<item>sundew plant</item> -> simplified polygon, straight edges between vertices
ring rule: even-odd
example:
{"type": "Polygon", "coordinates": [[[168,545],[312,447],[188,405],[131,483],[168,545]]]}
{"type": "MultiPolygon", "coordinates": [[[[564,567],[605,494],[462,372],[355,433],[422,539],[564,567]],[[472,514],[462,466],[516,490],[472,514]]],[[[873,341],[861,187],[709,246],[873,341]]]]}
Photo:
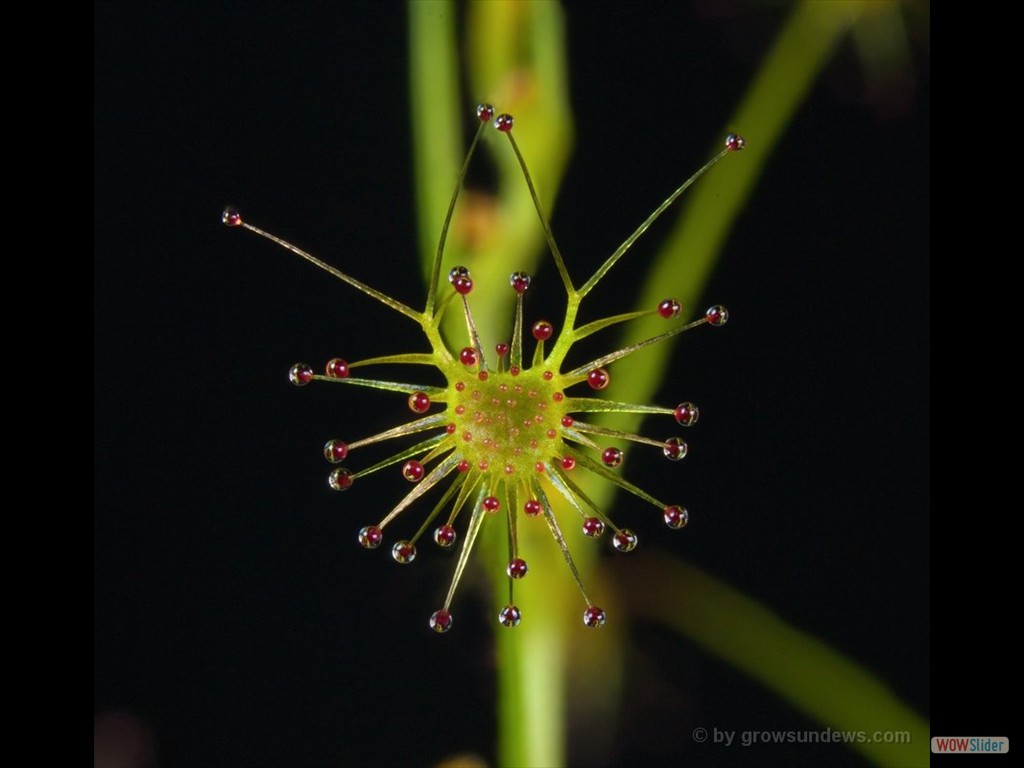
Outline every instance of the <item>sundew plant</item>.
{"type": "Polygon", "coordinates": [[[630,528],[618,526],[572,479],[577,469],[586,470],[654,506],[671,529],[683,528],[689,513],[681,504],[662,502],[613,471],[624,463],[626,443],[656,448],[671,462],[685,458],[688,443],[680,436],[655,439],[587,422],[592,414],[612,413],[669,415],[684,429],[698,422],[699,408],[687,400],[672,408],[586,396],[579,390],[603,391],[610,383],[612,365],[653,344],[664,342],[698,325],[723,326],[728,320],[727,308],[713,304],[693,323],[674,323],[670,329],[577,366],[566,366],[566,356],[576,342],[604,330],[651,314],[675,322],[683,311],[679,301],[668,296],[647,310],[612,315],[579,326],[577,316],[581,303],[658,217],[704,172],[726,155],[746,146],[743,137],[729,133],[719,154],[671,194],[582,285],[575,286],[546,219],[524,159],[513,137],[514,117],[483,102],[475,110],[480,123],[455,188],[431,270],[425,308],[419,312],[292,245],[244,221],[238,210],[224,210],[223,222],[268,238],[420,325],[432,351],[390,354],[350,363],[338,357],[328,360],[321,375],[306,363],[296,363],[288,373],[292,383],[301,387],[316,379],[384,390],[404,395],[413,420],[353,442],[330,438],[323,448],[327,462],[341,465],[356,448],[411,436],[430,435],[384,459],[356,472],[340,465],[329,474],[329,486],[336,491],[346,491],[368,474],[401,464],[401,476],[415,487],[376,523],[361,528],[357,539],[365,549],[377,549],[384,539],[384,529],[409,513],[405,511],[435,486],[448,482],[445,492],[413,535],[393,542],[391,553],[396,562],[409,565],[417,558],[417,544],[433,523],[433,541],[443,549],[456,545],[458,517],[468,517],[462,546],[443,605],[430,616],[429,626],[440,634],[452,629],[452,600],[485,519],[503,512],[507,527],[508,602],[497,613],[501,625],[518,627],[523,613],[515,601],[514,585],[530,571],[520,547],[518,527],[529,518],[543,518],[584,599],[583,623],[595,628],[605,625],[606,611],[594,602],[581,580],[550,496],[558,496],[579,515],[582,534],[596,539],[610,528],[613,546],[622,553],[635,549],[639,536],[630,528]],[[493,120],[493,127],[506,136],[517,158],[568,298],[558,333],[550,320],[538,319],[529,326],[534,343],[532,357],[524,353],[524,296],[532,281],[527,271],[513,271],[507,280],[517,299],[509,341],[497,341],[492,349],[481,340],[469,300],[475,284],[468,267],[452,265],[443,289],[441,275],[446,239],[467,168],[482,135],[493,120]],[[448,383],[442,387],[354,376],[351,371],[385,363],[435,367],[448,383]],[[441,337],[441,322],[448,310],[460,311],[465,321],[464,347],[452,347],[441,337]]]}
{"type": "MultiPolygon", "coordinates": [[[[586,631],[615,623],[616,615],[592,584],[596,549],[586,537],[608,539],[615,550],[631,552],[653,520],[678,530],[690,520],[683,500],[646,491],[628,480],[629,459],[644,452],[675,462],[687,455],[686,431],[701,413],[682,391],[674,403],[652,403],[674,339],[696,326],[722,327],[730,316],[723,305],[699,303],[717,254],[772,148],[836,44],[864,12],[864,2],[799,3],[705,165],[684,181],[590,274],[581,276],[571,253],[563,255],[549,220],[573,137],[561,9],[556,3],[473,2],[466,7],[466,76],[474,94],[468,102],[461,92],[453,4],[415,1],[409,4],[410,86],[420,250],[427,299],[414,307],[363,282],[356,268],[329,263],[247,221],[258,212],[224,210],[223,222],[267,238],[407,318],[422,331],[426,348],[408,349],[407,337],[370,359],[295,363],[288,373],[293,384],[339,384],[341,397],[358,398],[353,386],[382,390],[395,408],[395,425],[371,436],[325,434],[329,484],[343,502],[377,484],[398,483],[406,488],[401,498],[353,531],[353,541],[369,550],[384,549],[403,566],[425,557],[424,542],[457,550],[450,580],[433,606],[424,606],[424,623],[439,635],[458,630],[458,587],[473,557],[493,579],[497,659],[498,763],[511,766],[565,765],[568,688],[573,667],[591,656],[570,652],[570,644],[593,643],[608,662],[608,675],[587,690],[598,711],[616,694],[622,633],[586,631]],[[473,241],[455,235],[467,170],[481,147],[491,150],[499,181],[487,234],[473,241]],[[596,321],[577,318],[591,291],[621,268],[620,260],[647,274],[635,306],[604,307],[596,321]],[[639,264],[627,252],[685,191],[688,205],[660,254],[639,264]],[[523,308],[544,253],[554,267],[542,273],[562,284],[566,303],[558,308],[523,308]],[[606,352],[577,363],[567,356],[577,343],[592,336],[607,341],[606,352]],[[381,461],[360,463],[361,448],[395,440],[397,449],[381,461]],[[713,165],[746,145],[736,128],[751,137],[751,151],[708,174],[713,165]],[[537,564],[559,567],[566,577],[537,583],[537,564]],[[403,367],[409,377],[378,377],[375,366],[403,367]],[[444,384],[432,385],[416,375],[425,368],[439,372],[444,384]],[[467,152],[463,144],[463,128],[473,118],[478,124],[467,152]],[[616,490],[630,500],[613,514],[616,490]]],[[[928,726],[859,667],[714,579],[675,560],[657,564],[656,580],[687,591],[689,611],[679,611],[671,595],[657,588],[638,600],[640,610],[655,613],[670,627],[762,682],[814,720],[830,727],[869,730],[880,725],[915,733],[913,759],[904,744],[850,744],[879,765],[918,762],[928,726]],[[801,674],[792,674],[793,658],[801,658],[801,674]]],[[[652,206],[666,193],[651,189],[652,206]]]]}

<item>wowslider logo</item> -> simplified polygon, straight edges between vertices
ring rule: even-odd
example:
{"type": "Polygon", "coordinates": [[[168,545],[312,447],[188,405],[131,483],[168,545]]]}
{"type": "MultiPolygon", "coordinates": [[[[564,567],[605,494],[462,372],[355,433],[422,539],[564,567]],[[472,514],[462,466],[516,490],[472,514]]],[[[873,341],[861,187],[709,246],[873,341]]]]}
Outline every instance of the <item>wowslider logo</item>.
{"type": "Polygon", "coordinates": [[[985,754],[990,753],[1007,753],[1009,749],[1009,742],[1007,737],[931,737],[931,752],[936,754],[959,753],[985,754]]]}

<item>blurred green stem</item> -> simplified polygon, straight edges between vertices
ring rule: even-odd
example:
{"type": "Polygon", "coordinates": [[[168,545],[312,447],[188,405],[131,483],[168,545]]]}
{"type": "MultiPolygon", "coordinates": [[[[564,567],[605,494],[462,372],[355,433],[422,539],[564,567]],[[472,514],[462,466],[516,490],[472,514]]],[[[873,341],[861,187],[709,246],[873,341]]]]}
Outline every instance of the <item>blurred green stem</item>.
{"type": "MultiPolygon", "coordinates": [[[[468,72],[473,95],[461,98],[454,3],[449,0],[413,0],[409,3],[411,100],[420,251],[425,275],[429,271],[463,151],[464,116],[483,99],[516,116],[516,139],[530,165],[542,204],[550,213],[571,147],[572,127],[567,95],[567,66],[561,6],[552,2],[471,2],[466,8],[468,72]]],[[[708,575],[678,562],[637,558],[644,585],[681,584],[681,589],[638,591],[629,598],[642,614],[660,621],[756,678],[820,723],[845,730],[908,730],[914,734],[913,761],[907,746],[851,744],[872,761],[893,765],[918,761],[928,725],[898,701],[874,676],[708,575]]],[[[804,0],[796,4],[725,131],[740,130],[749,146],[740,158],[721,164],[690,191],[675,227],[650,269],[638,306],[652,306],[671,292],[689,309],[696,307],[725,241],[774,148],[842,38],[861,15],[879,7],[883,0],[804,0]]],[[[576,705],[589,708],[616,707],[624,636],[608,626],[598,634],[584,628],[572,607],[580,598],[555,547],[521,528],[522,547],[531,551],[531,577],[516,589],[531,618],[519,628],[498,633],[498,764],[517,767],[565,765],[569,680],[573,681],[576,705]],[[586,652],[568,653],[575,632],[586,633],[586,652]],[[604,675],[592,676],[593,653],[599,653],[604,675]]],[[[544,250],[542,234],[515,160],[504,146],[493,156],[499,177],[492,236],[470,248],[450,231],[445,267],[466,263],[476,278],[474,315],[485,346],[506,334],[510,305],[507,277],[511,268],[531,271],[544,250]]],[[[634,365],[616,371],[609,399],[649,403],[668,365],[671,346],[663,343],[638,352],[634,365]]],[[[494,524],[480,534],[488,558],[504,558],[505,536],[494,524]]],[[[662,330],[654,318],[629,324],[623,346],[662,330]]],[[[612,486],[590,483],[583,488],[600,507],[611,507],[612,486]]],[[[576,560],[585,581],[603,576],[590,572],[594,548],[580,549],[576,560]]],[[[611,426],[635,432],[638,419],[620,418],[611,426]]],[[[598,581],[595,591],[614,596],[614,588],[598,581]]],[[[496,593],[504,605],[508,585],[500,584],[496,593]]],[[[607,722],[605,717],[588,717],[589,722],[607,722]]]]}

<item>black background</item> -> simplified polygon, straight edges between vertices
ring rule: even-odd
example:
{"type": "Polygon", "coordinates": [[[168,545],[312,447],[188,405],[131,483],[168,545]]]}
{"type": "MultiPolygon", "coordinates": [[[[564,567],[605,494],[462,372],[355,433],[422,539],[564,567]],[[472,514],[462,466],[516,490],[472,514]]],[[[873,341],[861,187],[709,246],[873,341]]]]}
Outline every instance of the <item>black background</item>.
{"type": "MultiPolygon", "coordinates": [[[[436,560],[403,570],[354,546],[354,532],[403,490],[377,477],[372,493],[340,499],[326,488],[320,445],[335,433],[366,434],[395,422],[390,400],[326,387],[297,390],[286,381],[290,363],[405,351],[416,340],[408,322],[265,243],[219,224],[224,204],[237,204],[250,219],[410,304],[421,301],[412,205],[404,5],[316,4],[299,9],[222,4],[170,7],[99,3],[95,7],[96,358],[95,363],[95,709],[131,711],[152,727],[161,765],[428,765],[462,750],[493,758],[493,676],[487,596],[461,595],[482,617],[439,639],[424,624],[445,586],[449,566],[436,560]]],[[[729,241],[706,298],[731,308],[729,327],[687,335],[680,345],[661,397],[671,403],[681,387],[703,410],[681,477],[700,523],[675,538],[651,531],[648,539],[733,585],[878,674],[918,713],[929,714],[929,71],[926,26],[912,25],[911,90],[895,105],[870,100],[855,49],[843,46],[784,136],[729,241]]],[[[657,5],[638,10],[573,3],[567,10],[571,94],[578,139],[552,225],[571,267],[613,247],[708,154],[783,19],[788,5],[657,5]]],[[[674,761],[744,765],[791,763],[861,764],[856,754],[823,748],[714,750],[689,742],[693,726],[769,729],[817,727],[753,682],[689,643],[642,624],[633,628],[632,677],[621,722],[584,724],[616,733],[605,764],[674,761]]],[[[631,478],[647,488],[669,487],[663,465],[631,468],[631,478]]],[[[625,276],[606,299],[628,306],[631,284],[625,276]]],[[[578,745],[573,753],[581,765],[599,762],[578,745]]],[[[655,227],[646,254],[667,229],[655,227]]],[[[467,95],[467,131],[476,96],[467,95]]]]}

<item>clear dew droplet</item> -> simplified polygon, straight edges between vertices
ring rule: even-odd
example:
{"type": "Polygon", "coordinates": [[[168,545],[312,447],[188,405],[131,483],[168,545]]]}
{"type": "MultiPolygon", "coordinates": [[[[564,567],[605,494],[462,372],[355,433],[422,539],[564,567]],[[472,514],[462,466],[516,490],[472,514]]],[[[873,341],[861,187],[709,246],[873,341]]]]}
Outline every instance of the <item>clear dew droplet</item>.
{"type": "Polygon", "coordinates": [[[453,525],[444,524],[435,529],[434,534],[434,541],[440,546],[446,548],[450,547],[455,543],[457,535],[453,525]]]}
{"type": "Polygon", "coordinates": [[[682,439],[677,437],[667,438],[663,446],[663,453],[668,460],[677,461],[682,459],[686,456],[688,448],[687,443],[682,439]]]}
{"type": "Polygon", "coordinates": [[[343,491],[349,489],[353,484],[354,480],[351,472],[347,469],[343,467],[339,467],[331,471],[328,477],[329,486],[336,491],[343,491]]]}
{"type": "Polygon", "coordinates": [[[583,615],[584,624],[593,628],[598,628],[604,626],[606,622],[606,614],[604,610],[595,605],[590,605],[585,611],[583,615]]]}
{"type": "Polygon", "coordinates": [[[358,539],[360,546],[366,549],[377,549],[382,541],[383,537],[383,532],[378,526],[365,526],[358,532],[358,539]]]}
{"type": "Polygon", "coordinates": [[[444,609],[439,609],[432,614],[429,620],[429,627],[439,634],[448,632],[451,628],[453,622],[452,617],[449,611],[444,609]]]}
{"type": "Polygon", "coordinates": [[[407,540],[402,540],[395,543],[392,548],[392,556],[395,561],[401,564],[410,564],[415,560],[417,552],[414,544],[407,540]]]}
{"type": "Polygon", "coordinates": [[[678,505],[672,505],[665,508],[663,516],[667,526],[673,529],[680,529],[687,525],[689,518],[688,510],[678,505]]]}
{"type": "Polygon", "coordinates": [[[289,379],[292,384],[296,386],[304,386],[313,380],[314,375],[313,370],[310,366],[304,363],[296,363],[289,369],[289,379]]]}
{"type": "Polygon", "coordinates": [[[636,548],[637,542],[637,536],[632,530],[625,528],[615,534],[613,538],[613,545],[619,552],[629,552],[636,548]]]}
{"type": "Polygon", "coordinates": [[[498,620],[503,626],[511,628],[518,626],[521,620],[521,612],[519,608],[512,603],[503,607],[499,613],[498,620]]]}
{"type": "Polygon", "coordinates": [[[340,440],[332,439],[327,442],[324,446],[324,455],[327,461],[331,463],[339,463],[347,457],[348,453],[348,447],[346,443],[340,440]]]}
{"type": "Polygon", "coordinates": [[[714,305],[706,310],[705,316],[708,323],[713,326],[722,326],[728,321],[729,313],[725,307],[721,305],[714,305]]]}

